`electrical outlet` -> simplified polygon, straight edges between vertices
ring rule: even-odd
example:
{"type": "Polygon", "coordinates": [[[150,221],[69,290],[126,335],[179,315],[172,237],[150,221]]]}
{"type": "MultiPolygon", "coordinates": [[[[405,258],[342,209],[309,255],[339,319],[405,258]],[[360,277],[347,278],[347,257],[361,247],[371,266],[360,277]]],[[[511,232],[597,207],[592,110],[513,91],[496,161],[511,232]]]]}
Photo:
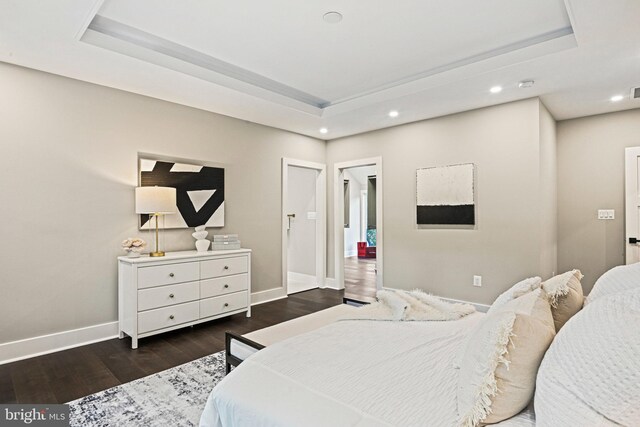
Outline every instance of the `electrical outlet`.
{"type": "Polygon", "coordinates": [[[598,210],[598,219],[601,220],[614,220],[615,218],[615,210],[611,209],[602,209],[598,210]]]}
{"type": "Polygon", "coordinates": [[[477,275],[474,275],[473,278],[473,286],[477,287],[481,287],[482,285],[482,277],[477,275]]]}

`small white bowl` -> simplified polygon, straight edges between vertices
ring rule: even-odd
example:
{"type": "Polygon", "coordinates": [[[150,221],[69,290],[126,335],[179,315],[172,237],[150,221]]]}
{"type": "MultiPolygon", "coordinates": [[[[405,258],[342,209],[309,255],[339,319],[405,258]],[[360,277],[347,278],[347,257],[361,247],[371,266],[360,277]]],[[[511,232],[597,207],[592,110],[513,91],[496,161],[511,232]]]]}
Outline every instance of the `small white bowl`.
{"type": "Polygon", "coordinates": [[[205,231],[206,227],[206,225],[203,225],[195,227],[195,231],[198,232],[205,231]]]}
{"type": "Polygon", "coordinates": [[[207,237],[208,233],[207,231],[198,231],[191,234],[197,240],[205,239],[207,237]]]}

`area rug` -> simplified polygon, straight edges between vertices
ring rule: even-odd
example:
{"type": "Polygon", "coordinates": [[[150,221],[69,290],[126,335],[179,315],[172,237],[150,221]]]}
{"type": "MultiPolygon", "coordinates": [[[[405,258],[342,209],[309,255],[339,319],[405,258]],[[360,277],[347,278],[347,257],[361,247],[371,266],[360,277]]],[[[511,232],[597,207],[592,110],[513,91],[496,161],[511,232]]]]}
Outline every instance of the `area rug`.
{"type": "Polygon", "coordinates": [[[211,390],[225,375],[224,352],[219,352],[179,366],[121,385],[69,402],[70,410],[70,425],[79,427],[178,426],[198,426],[201,413],[211,390]]]}

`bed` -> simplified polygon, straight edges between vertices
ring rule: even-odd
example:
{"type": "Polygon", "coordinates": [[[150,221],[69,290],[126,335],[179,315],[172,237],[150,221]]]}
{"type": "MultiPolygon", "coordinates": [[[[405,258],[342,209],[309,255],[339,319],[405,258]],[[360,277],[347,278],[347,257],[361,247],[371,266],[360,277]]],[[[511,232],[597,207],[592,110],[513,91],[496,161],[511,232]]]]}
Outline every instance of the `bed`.
{"type": "MultiPolygon", "coordinates": [[[[284,426],[435,426],[459,426],[460,387],[463,382],[458,354],[479,351],[469,342],[475,342],[474,326],[486,325],[493,314],[475,313],[453,321],[406,321],[340,320],[272,344],[248,357],[212,390],[201,418],[201,427],[284,426]]],[[[535,390],[535,397],[525,409],[510,418],[492,425],[501,427],[640,426],[640,264],[613,268],[597,281],[583,309],[581,304],[558,330],[529,383],[535,390]]],[[[546,295],[545,282],[550,284],[560,275],[541,283],[540,288],[522,296],[512,295],[512,304],[535,294],[546,295]]],[[[560,276],[583,277],[577,269],[560,276]]],[[[516,288],[518,283],[495,301],[492,311],[504,295],[516,288]]],[[[560,313],[562,304],[555,309],[560,313]]]]}
{"type": "MultiPolygon", "coordinates": [[[[475,313],[459,320],[446,322],[383,322],[368,320],[342,320],[269,346],[247,358],[239,369],[233,371],[214,389],[209,398],[201,422],[202,427],[245,426],[386,426],[391,425],[414,426],[443,426],[454,425],[457,417],[456,410],[455,388],[457,371],[454,367],[453,358],[464,340],[466,333],[485,314],[475,313]]],[[[518,416],[497,425],[512,427],[527,427],[536,425],[532,410],[527,410],[518,416]]]]}

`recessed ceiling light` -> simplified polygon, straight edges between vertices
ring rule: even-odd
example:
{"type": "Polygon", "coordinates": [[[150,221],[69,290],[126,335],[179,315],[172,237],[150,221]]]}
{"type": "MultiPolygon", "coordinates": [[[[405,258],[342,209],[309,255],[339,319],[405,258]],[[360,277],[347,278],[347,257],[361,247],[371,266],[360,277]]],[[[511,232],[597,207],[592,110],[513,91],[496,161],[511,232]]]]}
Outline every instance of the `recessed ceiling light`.
{"type": "Polygon", "coordinates": [[[528,88],[533,87],[533,86],[535,82],[532,80],[523,80],[525,81],[520,81],[518,85],[520,89],[521,88],[528,88]]]}
{"type": "Polygon", "coordinates": [[[323,19],[325,22],[333,24],[341,22],[341,21],[343,17],[339,12],[333,11],[329,11],[331,12],[328,12],[323,15],[323,19]]]}
{"type": "Polygon", "coordinates": [[[389,117],[396,118],[394,117],[398,117],[399,113],[397,110],[393,110],[388,113],[389,117]]]}
{"type": "Polygon", "coordinates": [[[500,86],[495,86],[490,89],[490,92],[493,94],[501,93],[500,92],[504,89],[500,86]]]}
{"type": "Polygon", "coordinates": [[[319,131],[321,134],[326,134],[328,133],[328,129],[324,127],[322,128],[320,128],[319,131]]]}
{"type": "Polygon", "coordinates": [[[622,95],[617,95],[612,97],[611,96],[611,101],[614,102],[618,102],[623,100],[624,98],[624,96],[622,95]]]}

